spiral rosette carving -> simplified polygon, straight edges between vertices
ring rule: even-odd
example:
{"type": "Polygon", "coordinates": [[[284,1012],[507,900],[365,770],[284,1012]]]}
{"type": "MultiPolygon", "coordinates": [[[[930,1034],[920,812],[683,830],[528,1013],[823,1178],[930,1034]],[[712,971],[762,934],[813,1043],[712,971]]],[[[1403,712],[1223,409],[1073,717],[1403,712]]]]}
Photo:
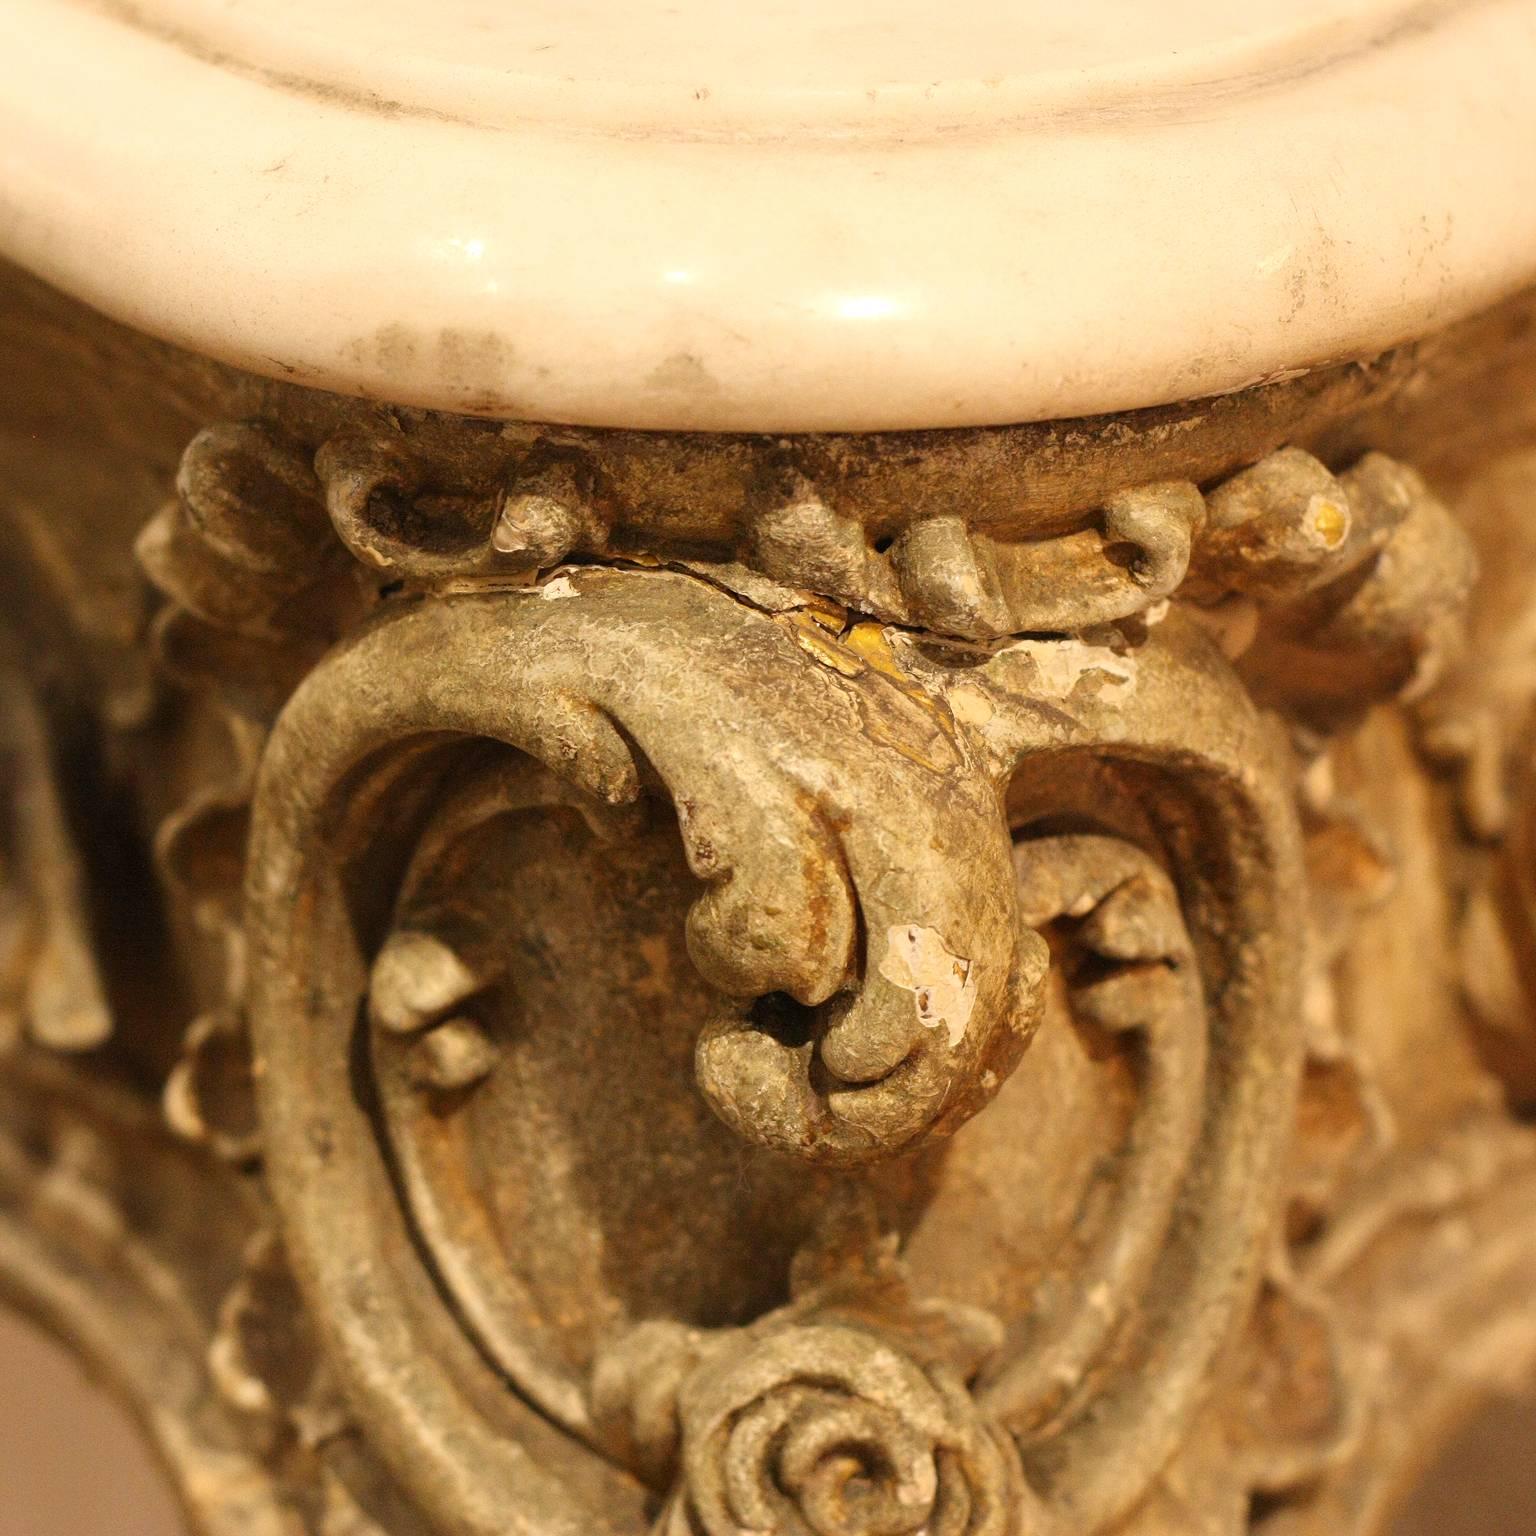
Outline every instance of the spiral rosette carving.
{"type": "Polygon", "coordinates": [[[1016,1451],[1007,1433],[983,1420],[963,1384],[944,1364],[924,1368],[885,1339],[857,1327],[826,1324],[790,1327],[708,1360],[682,1391],[683,1465],[682,1483],[657,1525],[657,1536],[740,1536],[744,1532],[799,1536],[1026,1536],[1021,1517],[1023,1482],[1016,1451]]]}

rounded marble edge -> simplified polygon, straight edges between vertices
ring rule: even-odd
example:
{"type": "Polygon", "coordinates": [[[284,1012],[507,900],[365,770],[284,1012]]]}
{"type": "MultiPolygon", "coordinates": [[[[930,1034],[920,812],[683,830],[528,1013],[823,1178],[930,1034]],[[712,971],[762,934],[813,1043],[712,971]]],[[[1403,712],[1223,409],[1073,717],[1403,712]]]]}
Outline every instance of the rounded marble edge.
{"type": "Polygon", "coordinates": [[[1449,323],[1536,279],[1536,0],[1484,0],[1318,74],[1155,121],[1109,119],[881,145],[622,139],[479,126],[318,97],[214,64],[84,4],[10,0],[12,30],[27,46],[0,52],[0,252],[85,302],[143,331],[260,374],[391,402],[485,416],[652,429],[780,432],[970,426],[1089,415],[1217,394],[1328,362],[1366,356],[1449,323]]]}

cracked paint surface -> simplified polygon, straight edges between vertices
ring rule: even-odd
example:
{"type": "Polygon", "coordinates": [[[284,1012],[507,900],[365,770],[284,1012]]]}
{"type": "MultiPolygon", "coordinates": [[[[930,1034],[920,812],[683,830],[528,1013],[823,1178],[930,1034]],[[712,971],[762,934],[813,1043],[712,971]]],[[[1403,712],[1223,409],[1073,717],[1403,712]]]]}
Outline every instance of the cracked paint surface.
{"type": "Polygon", "coordinates": [[[946,1030],[950,1046],[955,1049],[963,1039],[976,1001],[972,961],[952,953],[936,929],[912,924],[894,924],[887,929],[887,951],[878,971],[890,983],[912,992],[919,1022],[926,1028],[946,1030]]]}
{"type": "Polygon", "coordinates": [[[1009,654],[1023,654],[1034,664],[1037,676],[1036,688],[1041,694],[1056,699],[1065,699],[1071,696],[1086,676],[1095,675],[1101,680],[1101,690],[1105,697],[1125,698],[1135,691],[1136,683],[1136,663],[1134,657],[1119,654],[1109,647],[1069,639],[1049,641],[1020,640],[1007,647],[1009,654]]]}

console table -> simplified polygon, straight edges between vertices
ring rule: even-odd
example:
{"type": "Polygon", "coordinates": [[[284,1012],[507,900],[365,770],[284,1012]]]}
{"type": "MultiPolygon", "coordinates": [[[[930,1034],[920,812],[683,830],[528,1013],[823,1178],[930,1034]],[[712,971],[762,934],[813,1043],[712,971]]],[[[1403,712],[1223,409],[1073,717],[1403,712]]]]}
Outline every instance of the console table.
{"type": "Polygon", "coordinates": [[[198,1533],[240,1536],[1381,1536],[1457,1427],[1536,1376],[1536,11],[1534,0],[1088,0],[1064,10],[986,0],[633,5],[577,0],[7,0],[0,68],[0,767],[0,1297],[68,1343],[131,1409],[198,1533]]]}

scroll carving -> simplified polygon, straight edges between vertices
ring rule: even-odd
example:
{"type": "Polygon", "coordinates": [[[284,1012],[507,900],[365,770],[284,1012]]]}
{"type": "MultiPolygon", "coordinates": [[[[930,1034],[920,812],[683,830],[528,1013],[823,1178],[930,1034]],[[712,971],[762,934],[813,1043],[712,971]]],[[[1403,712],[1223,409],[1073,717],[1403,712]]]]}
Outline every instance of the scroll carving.
{"type": "MultiPolygon", "coordinates": [[[[1428,1363],[1381,1359],[1425,1205],[1487,1237],[1468,1276],[1416,1292],[1471,1349],[1511,1337],[1536,1368],[1536,1337],[1475,1318],[1536,1274],[1530,1242],[1494,1239],[1529,1187],[1530,1137],[1490,1096],[1530,1103],[1529,559],[1495,567],[1530,467],[1501,465],[1447,507],[1423,475],[1378,452],[1328,463],[1298,447],[1103,483],[1050,513],[875,495],[890,466],[821,444],[734,442],[708,455],[355,410],[210,425],[185,450],[173,498],[139,536],[138,561],[163,599],[148,639],[186,711],[161,727],[179,743],[217,741],[216,770],[187,776],[169,755],[155,858],[196,965],[180,1061],[164,1072],[152,1176],[231,1199],[218,1282],[199,1293],[181,1350],[252,1495],[251,1531],[357,1536],[1111,1536],[1374,1533],[1387,1503],[1371,1459],[1394,1465],[1393,1393],[1441,1390],[1428,1363]],[[1402,1139],[1394,1036],[1360,999],[1431,928],[1397,866],[1455,824],[1466,831],[1447,880],[1465,1001],[1424,1003],[1448,1070],[1427,1138],[1402,1139]],[[728,479],[730,512],[698,512],[728,479]]],[[[33,798],[4,848],[13,906],[89,953],[89,922],[67,886],[37,891],[35,840],[67,835],[58,788],[33,798]]],[[[4,716],[14,770],[43,785],[35,705],[23,694],[4,716]]],[[[131,1206],[94,1167],[59,1178],[111,1224],[131,1206]]],[[[134,1230],[111,1241],[184,1273],[184,1241],[134,1230]]],[[[0,1191],[32,1190],[49,1175],[0,1137],[0,1191]]],[[[30,1021],[19,1059],[101,1038],[30,1021]]],[[[40,976],[33,930],[4,977],[7,1006],[40,976]]],[[[46,1069],[25,1094],[91,1120],[46,1069]]]]}
{"type": "MultiPolygon", "coordinates": [[[[1297,883],[1294,830],[1279,783],[1277,749],[1201,632],[1171,620],[1131,642],[1022,642],[958,668],[890,632],[832,628],[816,608],[765,614],[693,575],[577,569],[524,593],[449,596],[385,615],[306,680],[280,721],[264,760],[247,903],[254,944],[252,1002],[268,1155],[311,1306],[333,1310],[342,1272],[367,1264],[380,1239],[371,1223],[355,1249],[337,1213],[381,1154],[381,1126],[406,1222],[483,1350],[531,1401],[578,1436],[601,1443],[579,1385],[535,1320],[552,1305],[533,1266],[505,1261],[494,1182],[479,1177],[515,1147],[500,1129],[518,1094],[495,1086],[507,1053],[531,1064],[540,1043],[514,1032],[522,941],[498,926],[529,849],[526,813],[564,818],[549,859],[579,843],[655,842],[669,813],[699,893],[686,916],[687,954],[709,993],[692,1051],[703,1096],[731,1129],[778,1152],[848,1168],[950,1130],[999,1090],[1039,1023],[1045,949],[1033,926],[1065,920],[1093,978],[1073,993],[1095,1026],[1135,1040],[1141,1083],[1121,1191],[1083,1263],[1095,1304],[1043,1319],[1030,1349],[999,1353],[975,1383],[988,1437],[1049,1427],[1050,1458],[1081,1457],[1042,1519],[1102,1524],[1126,1506],[1174,1443],[1202,1368],[1253,1286],[1265,1209],[1254,1180],[1273,1175],[1299,1055],[1285,1028],[1298,940],[1283,898],[1297,883]],[[1174,1380],[1063,1401],[1064,1378],[1086,1385],[1135,1317],[1141,1348],[1173,1360],[1174,1380]],[[1196,955],[1160,857],[1191,883],[1191,919],[1221,956],[1218,1019],[1208,1023],[1196,955]],[[357,993],[366,992],[377,1110],[359,1120],[341,1086],[360,1069],[352,1023],[357,993]],[[392,874],[364,858],[379,823],[415,840],[392,874]],[[451,682],[425,692],[402,659],[427,652],[451,682]],[[1098,830],[1119,803],[1147,851],[1098,830]],[[1230,1091],[1207,1079],[1210,1030],[1218,1031],[1230,1091]],[[1179,791],[1149,792],[1161,763],[1178,764],[1179,791]],[[1187,1271],[1177,1300],[1155,1276],[1160,1262],[1187,1271]],[[1079,835],[1035,834],[1061,816],[1082,819],[1079,835]],[[1178,1217],[1189,1179],[1201,1188],[1200,1212],[1178,1217]],[[1192,1230],[1168,1248],[1175,1220],[1192,1230]]],[[[344,1347],[344,1379],[364,1369],[362,1339],[344,1347]]],[[[404,1370],[367,1343],[367,1370],[404,1370]]]]}
{"type": "MultiPolygon", "coordinates": [[[[657,1531],[863,1529],[1102,1530],[1129,1514],[1188,1434],[1222,1342],[1257,1294],[1301,1060],[1294,985],[1302,970],[1300,838],[1284,741],[1253,709],[1220,654],[1268,657],[1291,633],[1338,637],[1364,689],[1384,697],[1422,675],[1466,586],[1465,565],[1441,563],[1435,603],[1399,596],[1396,545],[1421,522],[1461,559],[1455,533],[1419,482],[1383,460],[1336,479],[1306,455],[1282,454],[1208,498],[1171,484],[1116,500],[1100,529],[1002,555],[930,522],[853,561],[851,535],[800,485],[794,517],[760,521],[743,568],[679,558],[659,572],[613,549],[602,487],[577,461],[552,459],[490,504],[456,497],[400,448],[338,439],[316,459],[331,518],[355,557],[428,597],[394,601],[300,685],[264,754],[246,902],[264,1149],[300,1281],[352,1403],[399,1448],[395,1469],[442,1521],[475,1529],[476,1508],[515,1503],[581,1522],[584,1504],[496,1452],[507,1425],[475,1408],[500,1374],[545,1417],[666,1496],[657,1531]],[[637,976],[607,953],[570,1017],[527,967],[545,944],[527,882],[558,903],[616,858],[645,866],[625,920],[661,1001],[685,966],[695,974],[657,1055],[690,1056],[702,1098],[732,1132],[845,1180],[955,1128],[999,1092],[1041,1025],[1049,934],[1073,1019],[1111,1041],[1135,1083],[1113,1190],[1075,1261],[1076,1291],[1039,1307],[1027,1328],[982,1316],[962,1323],[889,1268],[875,1220],[843,1269],[738,1329],[699,1330],[696,1296],[666,1325],[600,1306],[574,1327],[561,1322],[547,1267],[515,1252],[514,1208],[539,1231],[557,1217],[500,1189],[537,1140],[507,1131],[546,1052],[553,1082],[603,1054],[571,1035],[637,976]],[[421,1362],[410,1321],[434,1292],[449,1304],[430,1331],[463,1329],[472,1352],[421,1362]],[[377,1271],[390,1229],[408,1237],[426,1272],[409,1280],[377,1271]],[[346,1296],[346,1273],[377,1276],[367,1328],[346,1296]],[[848,613],[837,599],[954,637],[932,640],[848,613]],[[618,565],[529,575],[575,554],[607,555],[618,565]],[[449,1463],[432,1430],[442,1412],[462,1431],[449,1463]],[[1063,639],[1007,639],[1028,616],[1063,639]],[[360,1070],[372,1085],[367,1113],[346,1106],[360,1070]],[[1026,581],[1076,606],[1041,608],[1026,581]],[[340,1210],[369,1188],[363,1217],[340,1210]]],[[[769,1174],[764,1199],[793,1213],[766,1241],[799,1273],[827,1239],[815,1180],[797,1190],[789,1172],[769,1174]]],[[[1274,698],[1314,730],[1339,718],[1291,680],[1274,698]]],[[[650,1110],[672,1135],[716,1137],[666,1096],[650,1110]]],[[[698,1215],[694,1242],[719,1229],[720,1206],[698,1215]]],[[[1242,660],[1261,697],[1275,688],[1242,660]]]]}
{"type": "MultiPolygon", "coordinates": [[[[672,799],[689,868],[704,889],[687,914],[688,956],[722,1001],[700,1032],[696,1067],[705,1096],[728,1123],[765,1146],[840,1163],[891,1152],[960,1122],[996,1090],[1033,1028],[1044,948],[1019,923],[1005,840],[986,779],[970,772],[948,717],[834,637],[780,624],[687,577],[587,572],[513,599],[464,597],[404,611],[341,651],[298,692],[268,750],[265,774],[288,817],[316,818],[334,786],[387,744],[448,732],[503,741],[563,777],[592,803],[594,817],[638,802],[646,773],[658,775],[672,799]],[[444,657],[457,681],[423,700],[400,658],[425,651],[444,657]],[[811,737],[839,743],[835,764],[776,736],[769,708],[793,711],[811,737]],[[892,981],[888,956],[909,931],[936,936],[937,956],[914,950],[910,981],[892,981]],[[925,1016],[924,1001],[963,967],[964,995],[942,1020],[925,1016]],[[898,857],[877,807],[895,808],[918,846],[898,857]],[[777,993],[805,1019],[753,1021],[753,1006],[777,993]],[[683,703],[672,690],[686,676],[686,733],[675,728],[683,703]],[[872,964],[857,964],[860,927],[872,964]]],[[[443,910],[451,896],[427,887],[409,901],[374,968],[369,1004],[376,1021],[395,1034],[419,1031],[485,984],[473,912],[443,910]],[[466,928],[460,948],[445,929],[466,928]]],[[[551,791],[514,782],[471,786],[427,836],[474,837],[480,824],[551,791]]],[[[306,830],[288,832],[302,848],[313,842],[306,830]]]]}

